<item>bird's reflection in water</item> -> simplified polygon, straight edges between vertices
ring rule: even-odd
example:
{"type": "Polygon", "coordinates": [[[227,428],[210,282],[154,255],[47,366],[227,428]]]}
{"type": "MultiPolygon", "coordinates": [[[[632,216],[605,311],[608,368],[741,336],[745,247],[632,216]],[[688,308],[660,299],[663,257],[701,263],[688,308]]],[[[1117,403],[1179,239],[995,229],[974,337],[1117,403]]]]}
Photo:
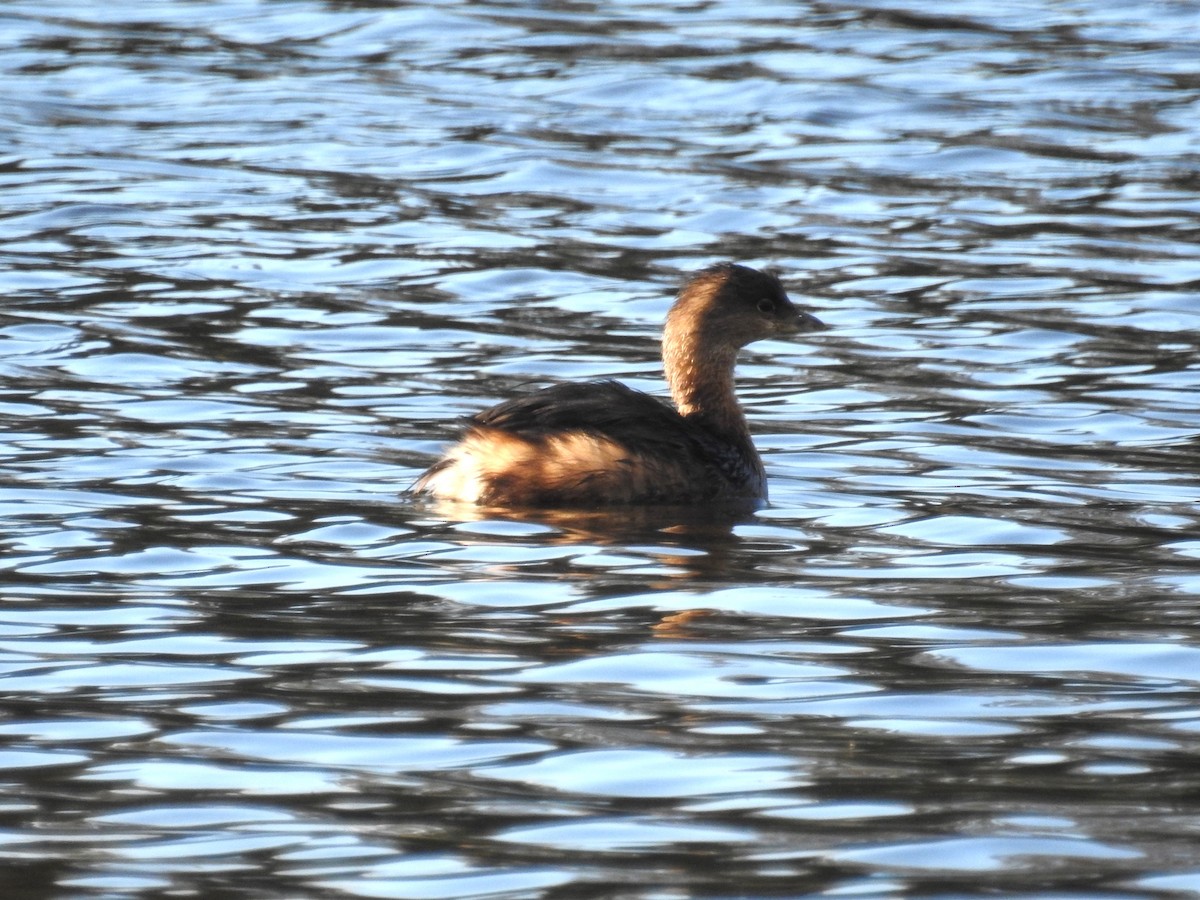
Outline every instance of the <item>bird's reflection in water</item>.
{"type": "Polygon", "coordinates": [[[758,523],[755,514],[760,505],[752,501],[701,506],[624,506],[590,510],[494,508],[450,501],[431,501],[419,505],[433,515],[410,519],[408,524],[468,547],[500,547],[514,541],[527,550],[533,545],[546,549],[578,548],[579,553],[539,553],[535,550],[519,560],[507,560],[498,551],[485,570],[499,577],[542,575],[569,581],[573,593],[601,597],[679,589],[683,583],[720,583],[761,561],[760,541],[738,535],[737,528],[758,523]]]}

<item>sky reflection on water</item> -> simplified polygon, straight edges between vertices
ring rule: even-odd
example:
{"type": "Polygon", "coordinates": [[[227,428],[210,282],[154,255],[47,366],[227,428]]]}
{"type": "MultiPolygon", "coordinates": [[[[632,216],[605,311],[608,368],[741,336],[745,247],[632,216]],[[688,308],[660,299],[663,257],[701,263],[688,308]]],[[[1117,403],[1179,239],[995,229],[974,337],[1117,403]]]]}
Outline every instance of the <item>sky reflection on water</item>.
{"type": "Polygon", "coordinates": [[[1,135],[0,486],[0,765],[9,787],[0,808],[0,894],[22,896],[656,897],[661,896],[1184,896],[1200,891],[1192,784],[1198,744],[1198,346],[1196,10],[1190,3],[857,4],[436,4],[223,0],[137,7],[8,3],[0,12],[1,135]],[[537,384],[610,377],[661,393],[656,334],[684,274],[723,258],[777,267],[790,290],[832,327],[805,343],[764,342],[743,354],[738,386],[770,473],[772,506],[750,516],[673,511],[504,515],[416,503],[400,493],[474,410],[537,384]]]}

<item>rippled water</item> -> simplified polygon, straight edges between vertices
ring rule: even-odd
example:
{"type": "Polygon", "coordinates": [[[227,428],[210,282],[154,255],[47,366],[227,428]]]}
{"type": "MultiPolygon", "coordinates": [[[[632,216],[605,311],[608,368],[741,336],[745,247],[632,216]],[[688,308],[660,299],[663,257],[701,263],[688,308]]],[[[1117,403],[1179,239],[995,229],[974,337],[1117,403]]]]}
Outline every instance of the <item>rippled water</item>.
{"type": "Polygon", "coordinates": [[[0,697],[0,883],[4,896],[388,897],[985,896],[1154,897],[1200,895],[1200,254],[1200,11],[1190,2],[557,3],[193,2],[13,3],[0,7],[0,423],[0,697]],[[739,521],[661,514],[487,518],[410,501],[401,491],[455,433],[457,417],[538,383],[609,376],[661,392],[656,336],[672,292],[685,273],[723,258],[771,266],[832,328],[799,344],[761,343],[744,354],[739,385],[771,478],[772,507],[739,521]]]}

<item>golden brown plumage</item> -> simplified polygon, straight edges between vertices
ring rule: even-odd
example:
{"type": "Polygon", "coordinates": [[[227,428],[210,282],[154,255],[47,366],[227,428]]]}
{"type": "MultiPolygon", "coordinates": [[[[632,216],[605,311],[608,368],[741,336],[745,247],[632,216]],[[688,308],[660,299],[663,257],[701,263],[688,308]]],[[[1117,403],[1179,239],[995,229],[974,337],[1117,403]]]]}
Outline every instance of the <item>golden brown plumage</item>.
{"type": "Polygon", "coordinates": [[[776,277],[744,266],[724,262],[704,270],[685,284],[668,315],[663,338],[664,370],[676,407],[612,381],[556,385],[501,404],[469,418],[465,437],[414,483],[413,491],[447,499],[492,506],[525,507],[590,507],[620,504],[692,504],[716,501],[761,501],[766,499],[766,476],[734,392],[733,373],[738,349],[756,340],[823,329],[818,319],[794,307],[776,277]]]}

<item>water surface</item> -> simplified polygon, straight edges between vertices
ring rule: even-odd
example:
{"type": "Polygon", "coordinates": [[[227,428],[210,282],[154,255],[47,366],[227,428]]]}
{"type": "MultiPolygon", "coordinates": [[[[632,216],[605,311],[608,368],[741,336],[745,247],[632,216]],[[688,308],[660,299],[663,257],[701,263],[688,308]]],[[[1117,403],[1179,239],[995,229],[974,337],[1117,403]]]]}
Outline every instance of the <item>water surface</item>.
{"type": "Polygon", "coordinates": [[[1193,3],[1086,0],[1017,3],[574,3],[164,2],[148,5],[16,2],[0,9],[0,385],[0,771],[0,883],[5,897],[461,897],[916,896],[1159,897],[1200,895],[1196,758],[1200,750],[1200,363],[1200,119],[1193,3]],[[832,327],[799,343],[759,343],[743,354],[738,386],[770,474],[772,505],[756,514],[470,515],[402,495],[471,411],[539,384],[607,376],[662,393],[656,339],[672,293],[685,274],[721,258],[777,268],[793,295],[832,327]]]}

